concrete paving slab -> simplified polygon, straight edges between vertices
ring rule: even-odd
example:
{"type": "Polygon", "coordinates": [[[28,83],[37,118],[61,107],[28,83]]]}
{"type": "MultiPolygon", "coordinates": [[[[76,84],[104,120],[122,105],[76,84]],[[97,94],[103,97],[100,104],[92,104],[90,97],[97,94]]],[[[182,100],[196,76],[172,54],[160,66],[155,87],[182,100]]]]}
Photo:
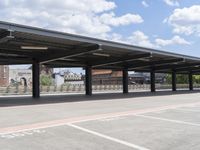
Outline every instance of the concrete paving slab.
{"type": "Polygon", "coordinates": [[[106,150],[104,149],[111,150],[134,150],[134,149],[118,143],[87,133],[68,126],[60,126],[62,127],[57,127],[39,130],[19,133],[13,135],[13,134],[2,136],[0,136],[0,142],[1,150],[106,150]]]}
{"type": "Polygon", "coordinates": [[[198,105],[195,106],[185,107],[180,108],[179,110],[187,111],[196,112],[196,113],[200,112],[200,106],[198,105]]]}
{"type": "MultiPolygon", "coordinates": [[[[24,105],[12,107],[0,107],[0,127],[16,126],[19,125],[29,124],[48,121],[66,118],[86,116],[90,115],[110,113],[127,111],[153,108],[167,106],[172,105],[187,104],[200,102],[200,94],[194,93],[189,94],[173,95],[158,95],[154,96],[138,97],[120,96],[114,94],[108,95],[96,95],[92,97],[87,97],[88,101],[84,101],[86,97],[77,96],[76,98],[81,100],[80,101],[70,102],[64,102],[60,103],[58,98],[54,101],[58,101],[59,103],[38,104],[36,105],[24,105]]],[[[61,101],[66,98],[70,99],[75,97],[68,97],[60,97],[61,101]]],[[[56,97],[51,97],[52,100],[56,97]]]]}
{"type": "Polygon", "coordinates": [[[150,116],[157,117],[161,118],[174,120],[188,122],[196,124],[199,124],[200,126],[200,112],[192,111],[185,110],[187,108],[185,107],[184,107],[185,109],[181,108],[174,109],[170,109],[168,110],[155,112],[143,114],[146,116],[150,116]]]}
{"type": "Polygon", "coordinates": [[[188,149],[195,150],[200,150],[200,128],[195,126],[186,125],[177,123],[164,121],[160,120],[156,120],[148,118],[139,117],[135,116],[125,118],[115,119],[106,122],[101,120],[86,122],[75,124],[77,125],[93,131],[101,133],[123,140],[154,150],[190,150],[188,149]]]}
{"type": "MultiPolygon", "coordinates": [[[[121,96],[118,94],[104,95],[97,95],[90,97],[73,96],[63,97],[55,97],[51,97],[49,102],[47,97],[39,102],[26,105],[0,107],[0,131],[5,131],[6,128],[10,134],[0,134],[0,149],[7,150],[44,150],[48,149],[59,150],[67,149],[96,150],[112,149],[116,150],[137,149],[144,150],[148,149],[155,150],[166,150],[170,149],[179,150],[187,149],[198,150],[200,149],[200,123],[199,125],[200,118],[197,111],[200,106],[200,93],[185,93],[178,95],[164,94],[140,96],[133,97],[129,95],[130,94],[121,96]],[[71,124],[76,126],[69,126],[70,120],[78,120],[71,124]],[[195,111],[185,111],[180,109],[191,109],[195,111]],[[136,112],[140,112],[138,116],[132,115],[136,112]],[[70,101],[65,101],[66,98],[73,99],[70,101]],[[142,115],[147,115],[147,117],[143,117],[142,115]],[[157,118],[150,118],[152,117],[159,117],[157,118]],[[182,121],[175,121],[179,119],[182,121]]],[[[27,97],[24,97],[24,102],[27,97]]]]}

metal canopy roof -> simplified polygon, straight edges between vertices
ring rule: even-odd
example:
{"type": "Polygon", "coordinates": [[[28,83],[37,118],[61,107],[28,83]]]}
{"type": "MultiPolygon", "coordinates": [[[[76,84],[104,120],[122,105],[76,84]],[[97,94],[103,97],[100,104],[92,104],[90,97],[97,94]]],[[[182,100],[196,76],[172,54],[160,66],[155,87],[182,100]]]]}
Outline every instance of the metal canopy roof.
{"type": "Polygon", "coordinates": [[[50,67],[82,67],[91,66],[95,69],[113,69],[120,70],[124,68],[135,71],[142,72],[148,72],[153,69],[157,72],[170,72],[174,70],[181,73],[186,73],[190,72],[199,73],[200,71],[200,58],[167,52],[157,50],[153,49],[136,46],[114,42],[81,36],[70,34],[54,31],[38,28],[15,24],[4,22],[0,22],[0,65],[23,64],[32,64],[33,60],[37,60],[41,63],[50,67]],[[22,49],[22,46],[41,47],[47,47],[47,49],[22,49]]]}

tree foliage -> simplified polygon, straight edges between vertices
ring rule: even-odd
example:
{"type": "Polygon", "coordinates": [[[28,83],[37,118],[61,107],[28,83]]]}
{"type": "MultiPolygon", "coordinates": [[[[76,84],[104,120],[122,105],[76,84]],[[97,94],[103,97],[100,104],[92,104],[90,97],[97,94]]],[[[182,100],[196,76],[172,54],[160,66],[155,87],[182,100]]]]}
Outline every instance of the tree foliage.
{"type": "Polygon", "coordinates": [[[41,75],[40,77],[40,81],[41,85],[46,86],[50,86],[52,83],[52,77],[48,75],[41,75]]]}
{"type": "MultiPolygon", "coordinates": [[[[189,82],[188,75],[184,74],[177,74],[176,76],[177,84],[188,84],[189,82]]],[[[197,84],[200,84],[200,75],[193,75],[193,82],[197,84]]],[[[166,79],[167,84],[171,84],[172,82],[172,75],[171,74],[167,74],[166,79]]]]}
{"type": "Polygon", "coordinates": [[[200,75],[194,75],[193,78],[194,83],[199,84],[200,84],[200,75]]]}

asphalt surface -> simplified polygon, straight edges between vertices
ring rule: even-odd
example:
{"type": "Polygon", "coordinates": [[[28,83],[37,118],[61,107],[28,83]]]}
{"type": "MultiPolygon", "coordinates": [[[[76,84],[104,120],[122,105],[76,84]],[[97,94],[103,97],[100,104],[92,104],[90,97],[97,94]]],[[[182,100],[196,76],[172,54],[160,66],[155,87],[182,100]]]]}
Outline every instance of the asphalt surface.
{"type": "Polygon", "coordinates": [[[196,92],[191,92],[171,93],[169,92],[164,94],[142,94],[136,95],[130,94],[126,95],[112,94],[95,95],[91,97],[80,96],[68,96],[46,97],[42,98],[36,102],[27,97],[20,98],[16,98],[17,104],[14,98],[7,98],[8,102],[6,105],[6,98],[0,98],[1,105],[0,110],[0,150],[64,150],[62,149],[70,150],[131,150],[172,150],[200,150],[200,93],[196,92]]]}

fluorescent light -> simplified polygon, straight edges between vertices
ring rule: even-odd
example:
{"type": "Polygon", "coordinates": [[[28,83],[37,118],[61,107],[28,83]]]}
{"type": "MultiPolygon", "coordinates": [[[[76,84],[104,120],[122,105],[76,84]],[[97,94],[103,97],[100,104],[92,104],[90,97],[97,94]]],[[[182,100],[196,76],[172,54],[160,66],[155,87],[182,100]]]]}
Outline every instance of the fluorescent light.
{"type": "Polygon", "coordinates": [[[196,68],[200,67],[200,65],[195,65],[197,66],[193,66],[196,68]]]}
{"type": "Polygon", "coordinates": [[[48,48],[49,47],[37,46],[21,46],[21,49],[34,50],[47,50],[48,48]]]}
{"type": "Polygon", "coordinates": [[[93,55],[99,56],[110,57],[110,55],[109,54],[97,53],[93,53],[93,55]]]}
{"type": "Polygon", "coordinates": [[[7,36],[8,39],[14,39],[15,37],[11,35],[7,36]]]}
{"type": "Polygon", "coordinates": [[[146,62],[150,61],[149,57],[145,58],[140,58],[137,60],[146,61],[146,62]]]}

